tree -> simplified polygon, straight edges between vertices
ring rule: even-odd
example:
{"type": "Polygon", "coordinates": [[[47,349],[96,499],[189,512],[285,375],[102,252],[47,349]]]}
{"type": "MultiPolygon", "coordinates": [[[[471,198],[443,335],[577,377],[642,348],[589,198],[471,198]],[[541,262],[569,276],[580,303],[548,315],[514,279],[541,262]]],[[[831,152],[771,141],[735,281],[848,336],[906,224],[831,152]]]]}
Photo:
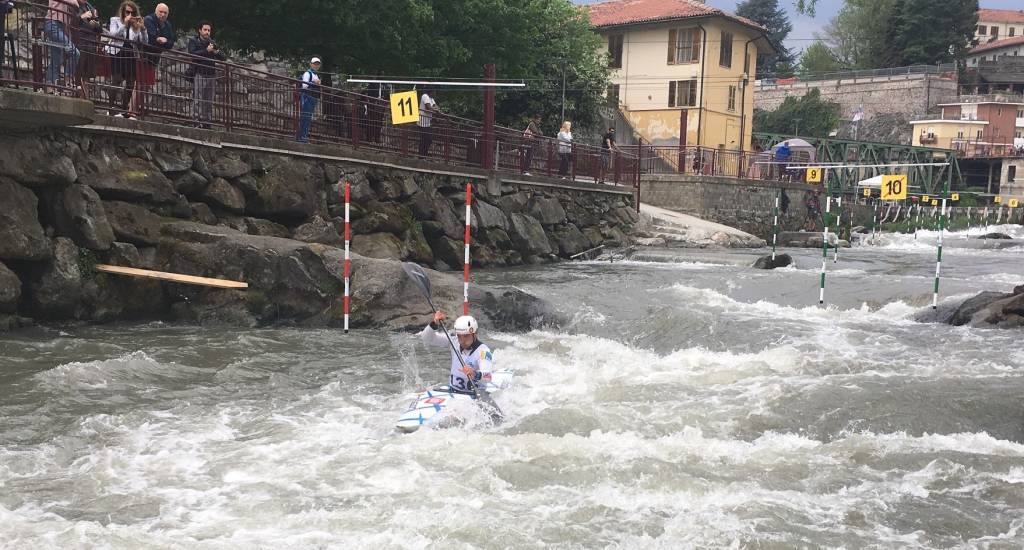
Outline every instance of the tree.
{"type": "MultiPolygon", "coordinates": [[[[569,77],[566,110],[578,126],[596,122],[607,86],[607,62],[600,37],[591,30],[586,13],[565,0],[374,0],[217,0],[181,0],[173,3],[171,18],[180,33],[190,32],[202,18],[213,21],[215,41],[235,52],[265,51],[268,55],[295,61],[296,73],[313,54],[324,59],[324,70],[353,75],[400,75],[435,79],[482,78],[484,64],[495,63],[499,78],[523,78],[530,84],[526,91],[498,93],[497,113],[498,123],[519,125],[530,113],[545,115],[546,127],[554,124],[561,106],[562,58],[569,77]]],[[[438,99],[443,111],[479,119],[482,111],[481,92],[441,92],[438,99]]],[[[117,0],[97,0],[104,15],[116,12],[117,0]]]]}
{"type": "Polygon", "coordinates": [[[896,54],[889,59],[890,66],[945,63],[964,60],[973,38],[978,20],[977,14],[979,6],[977,0],[947,0],[942,3],[941,9],[937,9],[932,0],[897,0],[892,30],[888,37],[891,50],[896,54]]]}
{"type": "Polygon", "coordinates": [[[830,133],[838,127],[840,120],[840,104],[822,100],[820,91],[814,87],[801,98],[787,97],[781,105],[774,111],[755,110],[753,128],[757,132],[797,135],[812,137],[828,137],[830,133]]]}
{"type": "Polygon", "coordinates": [[[778,63],[792,64],[793,60],[792,53],[785,47],[784,42],[792,30],[792,25],[785,11],[779,7],[778,0],[745,0],[736,7],[736,14],[754,21],[760,24],[768,29],[768,37],[773,46],[777,49],[778,53],[773,55],[758,56],[757,78],[776,75],[778,63]]]}
{"type": "Polygon", "coordinates": [[[801,56],[799,76],[810,76],[839,71],[843,68],[842,64],[836,58],[830,49],[823,42],[815,42],[806,49],[801,56]]]}
{"type": "Polygon", "coordinates": [[[890,22],[895,16],[895,5],[897,0],[846,0],[840,11],[830,22],[821,38],[827,41],[833,54],[842,65],[852,69],[868,69],[889,66],[890,53],[888,46],[892,43],[890,22]]]}

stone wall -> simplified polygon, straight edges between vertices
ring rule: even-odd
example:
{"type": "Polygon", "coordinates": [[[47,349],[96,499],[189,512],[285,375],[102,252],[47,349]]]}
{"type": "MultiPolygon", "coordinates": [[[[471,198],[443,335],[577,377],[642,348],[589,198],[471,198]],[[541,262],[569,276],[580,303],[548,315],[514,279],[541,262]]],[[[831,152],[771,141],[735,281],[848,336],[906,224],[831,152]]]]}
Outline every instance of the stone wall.
{"type": "Polygon", "coordinates": [[[631,191],[616,187],[501,178],[492,173],[423,162],[401,162],[385,155],[296,144],[110,118],[99,125],[59,131],[0,137],[0,269],[0,329],[39,320],[199,319],[228,295],[256,314],[245,323],[266,321],[265,311],[273,310],[273,321],[322,323],[338,318],[324,313],[338,302],[337,249],[343,245],[343,178],[352,184],[352,249],[359,257],[411,261],[441,270],[462,269],[465,183],[475,183],[472,261],[476,267],[492,267],[549,262],[601,245],[623,245],[637,220],[631,191]],[[94,272],[97,262],[259,282],[246,296],[222,292],[208,293],[178,285],[108,276],[94,272]]]}

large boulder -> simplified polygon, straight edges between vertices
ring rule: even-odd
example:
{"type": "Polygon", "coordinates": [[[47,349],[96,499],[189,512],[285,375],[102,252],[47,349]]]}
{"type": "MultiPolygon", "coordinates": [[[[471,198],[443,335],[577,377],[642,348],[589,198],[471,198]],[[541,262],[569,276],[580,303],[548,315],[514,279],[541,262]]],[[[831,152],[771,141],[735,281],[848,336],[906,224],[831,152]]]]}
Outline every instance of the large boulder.
{"type": "Polygon", "coordinates": [[[974,315],[991,304],[997,301],[1012,296],[1005,293],[986,291],[978,294],[964,301],[954,312],[948,323],[957,326],[962,326],[970,323],[974,315]]]}
{"type": "Polygon", "coordinates": [[[561,223],[566,220],[566,212],[558,200],[554,198],[550,198],[537,195],[530,199],[527,206],[527,212],[544,226],[549,226],[561,223]]]}
{"type": "Polygon", "coordinates": [[[115,201],[106,201],[104,205],[107,217],[118,240],[138,245],[149,246],[158,245],[160,237],[160,230],[163,219],[144,208],[131,203],[115,201]]]}
{"type": "Polygon", "coordinates": [[[788,266],[793,263],[791,255],[785,254],[776,254],[774,260],[770,254],[761,257],[754,263],[753,268],[756,269],[769,270],[788,266]]]}
{"type": "Polygon", "coordinates": [[[317,214],[311,220],[295,229],[292,236],[296,240],[309,243],[319,243],[333,245],[338,245],[343,244],[344,239],[336,225],[331,221],[323,218],[317,214]]]}
{"type": "Polygon", "coordinates": [[[459,219],[450,201],[436,194],[424,191],[414,195],[408,203],[408,207],[420,222],[433,221],[437,223],[436,227],[440,228],[446,236],[452,239],[459,239],[464,235],[465,219],[459,219]]]}
{"type": "Polygon", "coordinates": [[[556,227],[552,232],[552,236],[558,247],[559,254],[564,257],[569,257],[585,251],[590,247],[590,243],[586,236],[573,224],[569,223],[564,225],[556,227]]]}
{"type": "Polygon", "coordinates": [[[147,202],[159,204],[176,202],[179,195],[173,183],[158,169],[150,162],[136,158],[98,158],[86,161],[86,167],[80,175],[79,182],[92,188],[105,200],[118,200],[147,202]]]}
{"type": "Polygon", "coordinates": [[[211,174],[215,177],[230,179],[239,177],[250,173],[250,165],[233,155],[218,155],[208,166],[211,174]]]}
{"type": "Polygon", "coordinates": [[[38,278],[30,282],[28,295],[29,307],[35,317],[48,320],[60,320],[74,318],[82,294],[82,274],[79,266],[80,254],[78,247],[69,238],[59,237],[55,241],[53,258],[46,264],[38,278]]]}
{"type": "Polygon", "coordinates": [[[44,144],[43,138],[10,134],[0,139],[0,176],[7,176],[25,185],[32,187],[71,185],[79,178],[72,159],[64,151],[52,150],[53,146],[44,144]]]}
{"type": "Polygon", "coordinates": [[[108,221],[102,201],[96,192],[86,185],[72,185],[67,187],[58,196],[55,207],[55,223],[61,234],[71,237],[77,245],[94,250],[101,251],[108,250],[115,239],[113,231],[108,221]]]}
{"type": "Polygon", "coordinates": [[[364,235],[356,235],[352,241],[352,250],[356,253],[371,258],[400,260],[405,256],[405,252],[402,241],[392,233],[372,233],[364,235]]]}
{"type": "Polygon", "coordinates": [[[994,233],[989,233],[976,237],[977,239],[992,240],[1008,240],[1013,238],[1011,236],[1004,233],[992,232],[994,233]]]}
{"type": "Polygon", "coordinates": [[[38,199],[32,191],[5,177],[0,176],[0,195],[3,199],[0,208],[0,259],[38,261],[52,257],[52,248],[38,219],[38,199]]]}
{"type": "Polygon", "coordinates": [[[417,193],[420,189],[414,179],[413,175],[409,173],[401,171],[390,171],[382,169],[376,169],[368,171],[367,176],[370,185],[380,199],[388,201],[405,199],[417,193]]]}
{"type": "Polygon", "coordinates": [[[511,217],[510,230],[509,234],[519,251],[526,255],[544,255],[551,254],[552,250],[548,239],[540,222],[532,217],[527,215],[514,213],[511,217]]]}
{"type": "Polygon", "coordinates": [[[17,275],[0,262],[0,314],[7,313],[15,313],[22,293],[22,285],[20,280],[17,275]]]}
{"type": "Polygon", "coordinates": [[[409,209],[401,204],[373,201],[369,201],[365,206],[365,214],[359,219],[352,223],[352,230],[357,233],[390,233],[394,235],[402,235],[413,225],[415,218],[409,209]]]}
{"type": "Polygon", "coordinates": [[[233,213],[240,214],[244,212],[246,203],[245,197],[242,192],[226,180],[221,177],[216,177],[203,191],[195,196],[200,200],[210,205],[233,213]]]}
{"type": "Polygon", "coordinates": [[[957,326],[969,323],[973,326],[993,326],[999,328],[1024,328],[1024,285],[1014,289],[1013,293],[1009,294],[990,292],[984,292],[964,302],[957,310],[950,321],[950,323],[957,326]]]}
{"type": "Polygon", "coordinates": [[[322,183],[322,174],[314,163],[308,161],[289,159],[283,159],[264,175],[255,175],[258,191],[256,196],[250,198],[246,207],[246,212],[255,216],[281,222],[306,220],[319,210],[320,202],[320,187],[322,183]]]}
{"type": "Polygon", "coordinates": [[[499,228],[507,231],[509,224],[507,216],[498,208],[483,201],[475,201],[472,211],[475,215],[475,220],[479,227],[486,229],[499,228]]]}

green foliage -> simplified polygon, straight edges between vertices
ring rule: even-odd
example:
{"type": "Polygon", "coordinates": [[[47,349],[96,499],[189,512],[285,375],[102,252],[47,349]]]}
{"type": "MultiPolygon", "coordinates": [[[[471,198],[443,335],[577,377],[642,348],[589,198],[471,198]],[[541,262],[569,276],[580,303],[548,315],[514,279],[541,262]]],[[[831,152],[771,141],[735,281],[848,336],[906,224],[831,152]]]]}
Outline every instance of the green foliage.
{"type": "Polygon", "coordinates": [[[815,11],[818,0],[795,0],[795,7],[799,13],[808,15],[812,17],[817,13],[815,11]]]}
{"type": "Polygon", "coordinates": [[[854,69],[868,69],[889,66],[890,51],[888,47],[892,40],[888,37],[891,32],[890,23],[893,19],[896,0],[846,0],[843,7],[826,28],[822,37],[828,41],[832,53],[842,65],[854,69]]]}
{"type": "Polygon", "coordinates": [[[840,105],[836,103],[822,100],[819,89],[814,88],[798,99],[794,97],[787,97],[779,108],[773,111],[755,110],[753,128],[755,132],[786,134],[798,135],[812,137],[828,137],[831,132],[839,126],[840,105]]]}
{"type": "Polygon", "coordinates": [[[843,68],[842,64],[836,58],[828,47],[823,42],[815,42],[803,52],[800,61],[800,76],[810,76],[837,71],[843,68]]]}
{"type": "Polygon", "coordinates": [[[769,32],[769,39],[775,47],[779,53],[774,55],[762,56],[758,57],[757,78],[769,77],[777,75],[777,64],[782,63],[791,64],[793,60],[792,53],[785,47],[784,42],[792,30],[792,25],[784,9],[780,8],[777,0],[745,0],[736,6],[736,14],[754,21],[766,27],[769,32]]]}
{"type": "MultiPolygon", "coordinates": [[[[608,83],[607,57],[600,38],[590,28],[586,14],[566,0],[306,0],[183,0],[172,3],[171,19],[180,33],[191,33],[200,19],[212,20],[215,41],[235,52],[265,50],[268,55],[296,61],[296,75],[312,54],[324,59],[324,71],[353,75],[407,76],[450,79],[463,78],[482,79],[485,63],[496,64],[498,78],[527,79],[529,90],[498,93],[497,116],[499,123],[520,126],[531,113],[542,113],[546,133],[553,134],[559,123],[563,61],[567,78],[566,113],[578,126],[594,123],[608,83]]],[[[482,116],[482,92],[442,91],[435,94],[442,111],[478,119],[482,116]]],[[[104,16],[115,13],[117,1],[97,0],[104,16]]]]}

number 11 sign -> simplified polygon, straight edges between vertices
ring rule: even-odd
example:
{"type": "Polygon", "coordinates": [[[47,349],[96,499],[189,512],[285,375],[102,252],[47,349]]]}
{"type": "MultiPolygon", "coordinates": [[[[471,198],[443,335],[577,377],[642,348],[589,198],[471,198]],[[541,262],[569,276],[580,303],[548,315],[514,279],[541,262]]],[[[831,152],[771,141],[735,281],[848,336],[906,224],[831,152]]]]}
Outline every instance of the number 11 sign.
{"type": "Polygon", "coordinates": [[[393,93],[390,98],[392,125],[404,124],[418,121],[419,115],[417,91],[408,91],[410,92],[393,93]]]}

